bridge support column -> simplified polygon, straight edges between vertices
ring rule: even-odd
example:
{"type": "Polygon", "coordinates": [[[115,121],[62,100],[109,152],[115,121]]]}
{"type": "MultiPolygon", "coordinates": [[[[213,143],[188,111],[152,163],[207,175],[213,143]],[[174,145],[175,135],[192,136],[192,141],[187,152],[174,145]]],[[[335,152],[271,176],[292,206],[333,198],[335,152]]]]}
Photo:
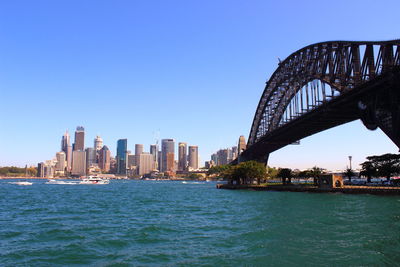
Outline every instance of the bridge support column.
{"type": "Polygon", "coordinates": [[[361,120],[368,129],[373,130],[379,127],[398,147],[400,150],[400,78],[393,81],[390,87],[369,96],[359,102],[359,108],[361,112],[361,120]]]}

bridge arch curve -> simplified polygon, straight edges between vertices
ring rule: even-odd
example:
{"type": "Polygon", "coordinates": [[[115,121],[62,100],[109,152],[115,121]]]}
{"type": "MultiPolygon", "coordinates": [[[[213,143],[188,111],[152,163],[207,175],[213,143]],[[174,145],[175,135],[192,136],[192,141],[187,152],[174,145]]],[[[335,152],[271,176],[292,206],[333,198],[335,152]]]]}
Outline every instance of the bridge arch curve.
{"type": "MultiPolygon", "coordinates": [[[[283,119],[291,105],[297,105],[294,118],[303,117],[319,106],[323,106],[344,95],[355,98],[361,88],[372,86],[373,83],[378,82],[388,73],[398,70],[400,66],[400,40],[392,40],[390,41],[334,41],[317,43],[304,47],[293,53],[279,63],[278,67],[267,82],[257,107],[252,124],[248,141],[249,147],[259,142],[268,143],[269,135],[292,121],[283,119]],[[312,108],[304,108],[306,100],[302,93],[321,94],[317,97],[313,96],[316,102],[312,103],[312,108]],[[326,86],[332,92],[328,97],[326,94],[326,86]],[[303,102],[296,103],[299,99],[303,102]]],[[[380,114],[393,112],[372,111],[369,107],[373,106],[376,110],[376,103],[369,103],[373,101],[364,95],[358,94],[358,101],[362,107],[367,106],[366,111],[354,109],[356,105],[352,103],[351,113],[364,113],[368,115],[351,114],[352,119],[361,118],[365,125],[373,125],[368,129],[373,129],[376,123],[377,126],[380,114]]],[[[389,93],[397,100],[399,90],[389,93]]],[[[390,119],[397,119],[397,115],[393,114],[386,116],[390,119]]],[[[394,142],[400,147],[400,136],[399,143],[394,142]]],[[[398,78],[397,71],[394,75],[398,78]]]]}

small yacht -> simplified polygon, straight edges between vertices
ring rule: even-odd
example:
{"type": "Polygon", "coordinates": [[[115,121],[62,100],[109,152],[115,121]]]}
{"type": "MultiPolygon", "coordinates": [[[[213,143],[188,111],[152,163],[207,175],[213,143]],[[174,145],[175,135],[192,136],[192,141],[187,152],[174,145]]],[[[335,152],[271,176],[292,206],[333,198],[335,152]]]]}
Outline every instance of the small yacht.
{"type": "Polygon", "coordinates": [[[78,184],[108,184],[111,182],[107,179],[105,179],[95,176],[89,176],[85,178],[78,184]]]}
{"type": "Polygon", "coordinates": [[[33,183],[32,182],[22,181],[20,182],[8,182],[11,184],[22,185],[27,186],[28,185],[32,185],[33,183]]]}
{"type": "Polygon", "coordinates": [[[66,181],[60,180],[50,179],[45,183],[48,184],[54,184],[69,185],[73,185],[78,184],[78,182],[72,181],[66,181]]]}

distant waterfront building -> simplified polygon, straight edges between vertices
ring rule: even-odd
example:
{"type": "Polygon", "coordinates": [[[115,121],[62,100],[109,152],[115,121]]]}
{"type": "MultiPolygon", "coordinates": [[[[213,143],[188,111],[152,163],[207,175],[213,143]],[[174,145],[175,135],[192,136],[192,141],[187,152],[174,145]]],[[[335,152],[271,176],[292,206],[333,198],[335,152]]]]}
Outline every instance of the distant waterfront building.
{"type": "Polygon", "coordinates": [[[162,151],[158,151],[157,153],[158,157],[157,160],[158,170],[161,171],[162,169],[162,151]]]}
{"type": "Polygon", "coordinates": [[[42,178],[46,177],[45,176],[44,169],[45,165],[44,162],[40,162],[39,164],[38,162],[37,173],[37,177],[42,178]]]}
{"type": "Polygon", "coordinates": [[[64,151],[61,151],[56,153],[56,161],[55,170],[60,172],[64,172],[66,168],[66,155],[64,151]]]}
{"type": "Polygon", "coordinates": [[[128,154],[127,163],[127,168],[130,169],[134,166],[137,166],[137,156],[134,154],[128,154]]]}
{"type": "Polygon", "coordinates": [[[63,136],[62,135],[61,147],[61,151],[63,151],[66,155],[66,169],[68,172],[71,171],[72,165],[72,146],[70,142],[70,136],[67,130],[63,136]]]}
{"type": "Polygon", "coordinates": [[[175,170],[175,166],[174,153],[168,152],[166,156],[166,167],[165,171],[167,171],[174,172],[175,170]]]}
{"type": "Polygon", "coordinates": [[[198,146],[189,146],[189,168],[195,170],[199,169],[199,163],[198,150],[198,146]]]}
{"type": "Polygon", "coordinates": [[[103,146],[103,140],[100,136],[96,136],[96,138],[94,140],[94,149],[97,151],[101,150],[103,146]]]}
{"type": "Polygon", "coordinates": [[[233,146],[231,149],[232,153],[232,160],[236,159],[238,156],[238,147],[237,146],[233,146]]]}
{"type": "Polygon", "coordinates": [[[135,155],[139,156],[139,155],[143,153],[143,144],[135,144],[135,155]]]}
{"type": "Polygon", "coordinates": [[[150,154],[153,156],[154,166],[155,164],[154,169],[158,169],[158,145],[156,144],[152,144],[154,145],[150,145],[150,154]]]}
{"type": "Polygon", "coordinates": [[[183,171],[187,169],[187,143],[183,142],[179,142],[178,145],[178,169],[179,171],[183,171]]]}
{"type": "Polygon", "coordinates": [[[239,138],[238,147],[238,154],[241,154],[245,149],[246,151],[246,145],[247,147],[246,143],[245,138],[242,134],[239,138]]]}
{"type": "Polygon", "coordinates": [[[99,166],[102,172],[108,172],[110,171],[110,167],[111,159],[110,151],[107,146],[104,145],[100,151],[99,156],[99,166]]]}
{"type": "Polygon", "coordinates": [[[72,172],[71,170],[72,175],[81,176],[86,175],[86,152],[82,150],[74,150],[73,153],[72,172]]]}
{"type": "Polygon", "coordinates": [[[85,149],[86,153],[86,168],[88,169],[95,164],[96,164],[96,150],[93,148],[89,147],[85,149]]]}
{"type": "Polygon", "coordinates": [[[162,139],[162,163],[161,170],[162,172],[169,171],[174,171],[174,161],[175,151],[174,146],[175,148],[175,143],[174,139],[162,139]]]}
{"type": "Polygon", "coordinates": [[[225,165],[229,163],[228,160],[228,150],[226,149],[220,149],[217,153],[217,165],[225,165]]]}
{"type": "Polygon", "coordinates": [[[139,155],[138,174],[141,175],[147,174],[152,172],[154,168],[154,162],[153,155],[152,155],[149,153],[144,153],[144,152],[139,155]]]}
{"type": "Polygon", "coordinates": [[[117,142],[117,153],[116,157],[117,163],[117,174],[124,175],[126,175],[127,163],[127,139],[119,139],[117,142]]]}
{"type": "Polygon", "coordinates": [[[74,151],[78,151],[79,150],[84,151],[84,141],[85,135],[84,128],[83,126],[79,126],[76,128],[75,135],[75,140],[74,147],[74,151]]]}

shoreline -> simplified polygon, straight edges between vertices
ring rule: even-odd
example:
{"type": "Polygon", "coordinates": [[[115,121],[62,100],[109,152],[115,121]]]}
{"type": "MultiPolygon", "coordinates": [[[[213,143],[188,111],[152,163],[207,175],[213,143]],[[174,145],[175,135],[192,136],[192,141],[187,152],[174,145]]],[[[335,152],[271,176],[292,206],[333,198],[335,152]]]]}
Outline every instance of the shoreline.
{"type": "Polygon", "coordinates": [[[216,189],[239,190],[267,191],[276,191],[299,192],[326,193],[333,193],[356,194],[362,194],[385,195],[400,195],[400,187],[382,187],[360,186],[345,186],[338,188],[320,188],[313,186],[303,186],[291,185],[287,186],[277,185],[270,185],[266,186],[262,185],[238,185],[220,184],[216,184],[216,189]]]}

